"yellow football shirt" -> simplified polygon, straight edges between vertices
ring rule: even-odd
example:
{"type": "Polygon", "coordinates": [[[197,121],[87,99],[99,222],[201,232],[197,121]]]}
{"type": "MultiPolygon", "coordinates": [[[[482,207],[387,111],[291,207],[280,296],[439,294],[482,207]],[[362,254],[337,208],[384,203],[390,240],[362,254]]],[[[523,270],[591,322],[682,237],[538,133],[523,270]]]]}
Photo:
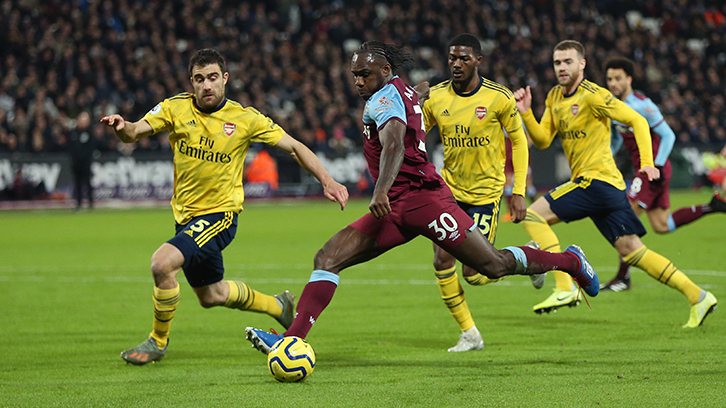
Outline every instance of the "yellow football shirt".
{"type": "Polygon", "coordinates": [[[514,193],[524,196],[529,158],[527,140],[512,92],[505,87],[495,82],[482,78],[479,86],[469,94],[459,94],[449,79],[431,88],[430,95],[423,108],[426,129],[430,129],[437,124],[444,149],[444,166],[441,174],[458,201],[474,205],[482,205],[491,203],[501,198],[505,181],[504,171],[506,158],[505,130],[512,142],[513,160],[515,178],[514,193]]]}
{"type": "Polygon", "coordinates": [[[641,156],[642,166],[653,166],[653,160],[649,126],[646,120],[634,110],[615,97],[607,90],[587,80],[583,80],[572,95],[564,95],[560,85],[553,87],[548,94],[546,101],[546,109],[539,124],[530,109],[521,116],[535,146],[540,149],[545,149],[550,145],[555,136],[559,136],[570,166],[572,180],[582,177],[604,181],[623,191],[626,187],[621,173],[617,168],[610,149],[611,131],[611,119],[632,126],[641,156]]]}
{"type": "Polygon", "coordinates": [[[211,213],[230,211],[241,212],[244,198],[242,181],[244,160],[251,142],[261,142],[276,146],[285,134],[282,128],[253,108],[245,108],[238,103],[227,99],[213,112],[203,112],[196,106],[194,94],[181,93],[158,104],[142,118],[152,127],[154,133],[165,130],[170,132],[169,140],[174,154],[174,193],[171,202],[176,222],[186,224],[194,217],[211,213]]]}

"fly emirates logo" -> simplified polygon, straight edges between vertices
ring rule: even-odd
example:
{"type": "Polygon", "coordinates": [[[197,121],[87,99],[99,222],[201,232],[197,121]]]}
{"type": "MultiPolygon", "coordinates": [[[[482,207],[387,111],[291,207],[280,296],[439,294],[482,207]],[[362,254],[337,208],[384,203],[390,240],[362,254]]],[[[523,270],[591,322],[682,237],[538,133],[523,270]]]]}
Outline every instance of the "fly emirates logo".
{"type": "Polygon", "coordinates": [[[212,150],[215,142],[206,137],[202,137],[200,141],[200,147],[191,146],[186,140],[180,140],[178,151],[182,154],[194,158],[205,161],[225,164],[231,162],[231,157],[229,154],[212,150]]]}
{"type": "Polygon", "coordinates": [[[473,148],[487,146],[490,144],[490,135],[480,136],[470,136],[470,126],[456,125],[451,129],[453,132],[442,133],[442,142],[445,147],[466,148],[473,148]]]}

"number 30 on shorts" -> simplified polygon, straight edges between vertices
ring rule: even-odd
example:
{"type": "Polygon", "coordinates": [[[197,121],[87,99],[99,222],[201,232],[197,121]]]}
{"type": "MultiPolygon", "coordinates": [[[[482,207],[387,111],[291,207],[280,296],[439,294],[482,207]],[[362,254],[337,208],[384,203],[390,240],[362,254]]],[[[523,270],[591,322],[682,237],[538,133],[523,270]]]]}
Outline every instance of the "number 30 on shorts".
{"type": "Polygon", "coordinates": [[[458,230],[458,223],[452,215],[448,213],[442,213],[437,221],[435,220],[428,224],[429,228],[434,230],[437,235],[437,241],[443,241],[446,237],[448,232],[450,233],[458,230]]]}

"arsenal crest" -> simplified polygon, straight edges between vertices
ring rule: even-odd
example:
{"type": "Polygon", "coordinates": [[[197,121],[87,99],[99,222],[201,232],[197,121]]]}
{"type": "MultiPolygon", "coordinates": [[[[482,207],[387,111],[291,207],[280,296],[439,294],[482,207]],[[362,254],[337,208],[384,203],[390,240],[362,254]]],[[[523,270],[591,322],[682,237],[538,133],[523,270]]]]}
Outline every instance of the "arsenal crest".
{"type": "Polygon", "coordinates": [[[480,120],[484,119],[487,114],[487,108],[485,107],[477,107],[475,111],[476,117],[480,120]]]}
{"type": "Polygon", "coordinates": [[[577,104],[573,104],[571,107],[571,111],[574,117],[575,116],[578,114],[579,110],[579,105],[577,104]]]}
{"type": "Polygon", "coordinates": [[[232,136],[236,130],[236,126],[234,123],[230,123],[228,122],[223,125],[223,129],[224,133],[228,136],[232,136]]]}

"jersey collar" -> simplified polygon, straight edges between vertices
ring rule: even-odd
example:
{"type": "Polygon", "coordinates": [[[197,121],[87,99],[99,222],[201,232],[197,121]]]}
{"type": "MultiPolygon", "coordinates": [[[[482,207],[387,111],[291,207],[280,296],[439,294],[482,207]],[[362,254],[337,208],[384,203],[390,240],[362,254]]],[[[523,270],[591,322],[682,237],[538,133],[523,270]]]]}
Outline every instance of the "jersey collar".
{"type": "Polygon", "coordinates": [[[568,98],[573,96],[576,94],[583,82],[585,82],[585,79],[583,78],[575,89],[569,94],[564,94],[564,92],[563,91],[563,96],[564,98],[568,98]]]}
{"type": "Polygon", "coordinates": [[[468,93],[462,92],[460,92],[454,85],[452,80],[451,86],[455,93],[459,96],[464,97],[468,97],[473,95],[477,93],[481,87],[483,82],[483,78],[479,75],[479,82],[474,90],[468,93]]]}
{"type": "Polygon", "coordinates": [[[220,110],[226,105],[227,100],[226,96],[221,103],[215,108],[208,110],[203,109],[196,103],[196,99],[195,98],[194,104],[195,108],[201,112],[203,113],[210,114],[216,112],[220,110]]]}

